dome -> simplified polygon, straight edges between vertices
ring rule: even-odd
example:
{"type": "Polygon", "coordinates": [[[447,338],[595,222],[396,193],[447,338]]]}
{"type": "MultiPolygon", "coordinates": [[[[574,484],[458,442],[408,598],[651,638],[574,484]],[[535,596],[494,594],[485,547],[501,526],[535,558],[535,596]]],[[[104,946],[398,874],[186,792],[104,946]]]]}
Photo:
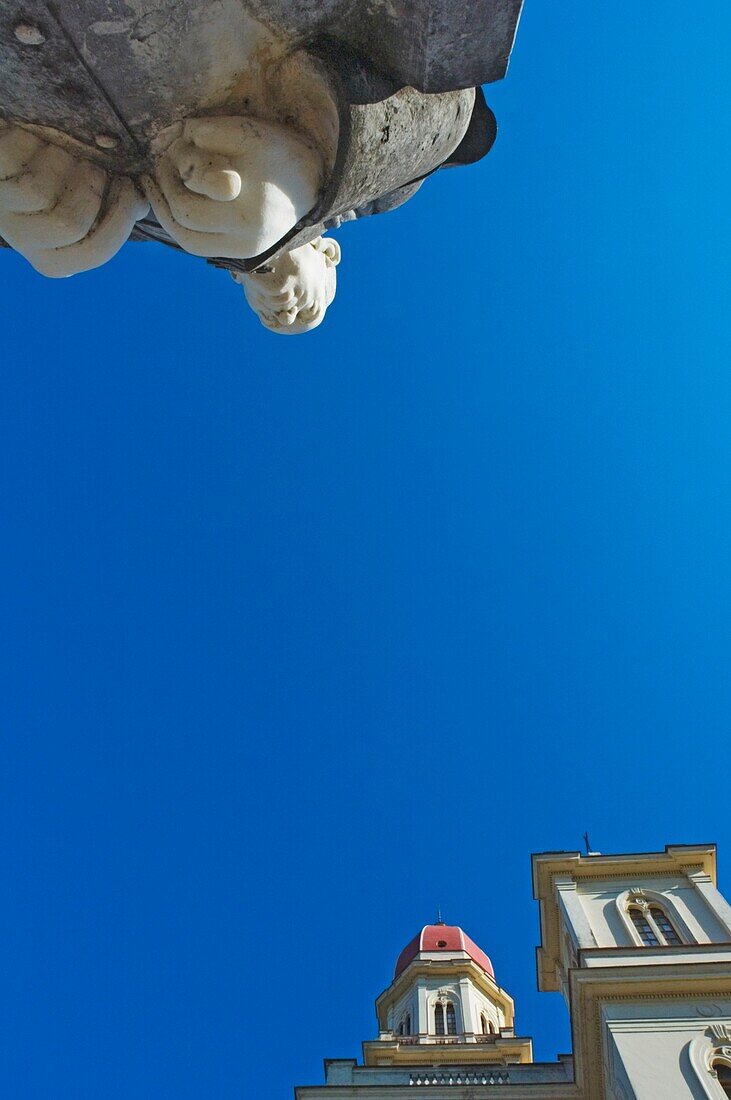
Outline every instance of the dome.
{"type": "Polygon", "coordinates": [[[484,972],[494,979],[494,972],[490,959],[458,926],[449,926],[443,923],[425,926],[402,951],[398,958],[393,978],[398,977],[421,952],[452,954],[464,951],[484,972]]]}

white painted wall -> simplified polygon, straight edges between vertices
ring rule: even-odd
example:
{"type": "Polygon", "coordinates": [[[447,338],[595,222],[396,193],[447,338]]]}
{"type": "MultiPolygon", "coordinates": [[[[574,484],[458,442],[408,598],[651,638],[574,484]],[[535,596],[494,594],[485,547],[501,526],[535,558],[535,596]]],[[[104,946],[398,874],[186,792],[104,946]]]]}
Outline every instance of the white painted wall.
{"type": "Polygon", "coordinates": [[[710,1022],[731,1024],[731,1002],[678,1001],[665,1002],[615,1003],[603,1006],[602,1015],[606,1061],[616,1096],[624,1100],[623,1090],[629,1100],[707,1100],[712,1096],[724,1100],[724,1093],[710,1074],[699,1074],[691,1063],[690,1047],[693,1040],[706,1036],[710,1022]]]}
{"type": "Polygon", "coordinates": [[[484,1012],[498,1034],[507,1024],[503,1010],[467,978],[446,981],[437,977],[433,978],[420,977],[401,995],[388,1012],[388,1028],[395,1033],[407,1013],[411,1015],[411,1034],[434,1034],[434,1006],[442,995],[453,1003],[455,1007],[457,1034],[467,1032],[481,1033],[481,1016],[484,1012]]]}
{"type": "Polygon", "coordinates": [[[636,878],[599,880],[577,883],[577,895],[587,919],[597,946],[632,946],[633,940],[617,909],[617,898],[626,891],[640,886],[655,894],[661,894],[667,899],[669,917],[676,912],[697,943],[726,942],[730,939],[727,929],[699,891],[685,876],[653,877],[640,881],[636,878]]]}

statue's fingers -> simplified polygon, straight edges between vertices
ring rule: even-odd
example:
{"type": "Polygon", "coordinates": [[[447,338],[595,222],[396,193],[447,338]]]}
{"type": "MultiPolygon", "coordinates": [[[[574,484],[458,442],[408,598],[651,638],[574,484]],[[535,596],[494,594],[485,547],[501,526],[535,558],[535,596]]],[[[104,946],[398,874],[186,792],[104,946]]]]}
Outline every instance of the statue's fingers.
{"type": "Polygon", "coordinates": [[[175,241],[186,251],[194,255],[206,257],[221,256],[234,256],[238,258],[245,253],[232,250],[232,234],[201,231],[187,228],[174,216],[168,203],[168,197],[163,191],[157,179],[144,175],[142,180],[146,195],[160,224],[175,241]]]}
{"type": "Polygon", "coordinates": [[[109,185],[110,196],[112,188],[106,171],[97,165],[86,162],[79,162],[69,178],[61,200],[55,210],[59,221],[66,227],[63,241],[59,239],[56,246],[61,247],[78,242],[90,233],[99,215],[109,185]]]}
{"type": "Polygon", "coordinates": [[[106,174],[103,169],[86,161],[77,161],[67,177],[58,200],[50,209],[35,213],[6,215],[8,238],[12,242],[12,237],[23,242],[20,251],[41,248],[61,248],[78,242],[89,233],[100,211],[106,186],[106,174]]]}
{"type": "Polygon", "coordinates": [[[64,247],[32,251],[26,257],[41,274],[52,277],[64,277],[100,266],[113,257],[127,240],[136,221],[144,217],[149,209],[148,204],[128,177],[117,177],[111,182],[103,213],[82,240],[64,247]]]}
{"type": "Polygon", "coordinates": [[[59,147],[44,142],[30,158],[19,174],[0,182],[0,213],[8,212],[12,214],[35,214],[49,209],[56,205],[62,193],[68,175],[74,164],[73,158],[59,147]]]}
{"type": "Polygon", "coordinates": [[[17,175],[24,169],[41,144],[40,139],[18,126],[4,124],[0,130],[0,182],[17,175]]]}
{"type": "Polygon", "coordinates": [[[184,181],[185,187],[190,191],[207,197],[215,202],[229,202],[235,200],[240,193],[242,184],[240,175],[233,169],[225,165],[217,166],[209,163],[201,167],[194,169],[184,181]]]}
{"type": "Polygon", "coordinates": [[[226,156],[239,156],[251,141],[252,136],[260,129],[255,119],[235,117],[216,117],[187,119],[184,128],[184,136],[201,149],[209,152],[226,156]]]}
{"type": "Polygon", "coordinates": [[[189,190],[220,202],[231,201],[238,197],[241,190],[241,176],[231,165],[230,158],[202,149],[187,141],[174,143],[167,155],[174,165],[185,187],[189,190]]]}
{"type": "Polygon", "coordinates": [[[116,177],[111,182],[103,216],[98,219],[88,234],[80,244],[86,246],[89,250],[93,248],[113,249],[109,256],[113,255],[129,237],[136,221],[145,217],[149,210],[149,204],[130,177],[116,177]]]}
{"type": "MultiPolygon", "coordinates": [[[[206,233],[214,233],[230,230],[232,217],[228,203],[215,201],[204,195],[194,193],[185,186],[174,163],[167,156],[158,161],[156,175],[160,190],[163,194],[171,217],[183,228],[206,233]]],[[[154,208],[155,200],[151,199],[154,208]]]]}

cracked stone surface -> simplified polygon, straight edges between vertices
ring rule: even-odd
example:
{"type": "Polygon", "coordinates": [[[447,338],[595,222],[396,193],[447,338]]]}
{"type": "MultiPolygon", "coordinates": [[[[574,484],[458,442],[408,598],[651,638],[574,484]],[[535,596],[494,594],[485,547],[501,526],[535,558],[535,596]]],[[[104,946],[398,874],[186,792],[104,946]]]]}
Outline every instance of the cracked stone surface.
{"type": "Polygon", "coordinates": [[[151,131],[184,115],[221,106],[232,95],[245,98],[247,82],[254,85],[260,65],[272,56],[328,40],[351,50],[398,88],[409,84],[423,92],[440,92],[485,84],[504,77],[523,0],[156,0],[75,0],[71,3],[36,0],[0,0],[0,113],[8,120],[40,122],[92,143],[100,131],[114,137],[131,159],[149,138],[151,131]],[[14,33],[19,23],[39,28],[45,38],[41,46],[26,45],[14,33]]]}

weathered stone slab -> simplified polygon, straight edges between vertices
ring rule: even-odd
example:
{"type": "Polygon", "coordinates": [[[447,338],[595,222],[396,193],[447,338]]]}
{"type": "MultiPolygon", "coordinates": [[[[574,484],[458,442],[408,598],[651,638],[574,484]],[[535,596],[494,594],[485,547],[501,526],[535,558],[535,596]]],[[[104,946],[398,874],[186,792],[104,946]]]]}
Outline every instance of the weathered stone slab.
{"type": "Polygon", "coordinates": [[[423,92],[438,92],[476,86],[498,80],[505,76],[522,6],[522,0],[250,0],[250,8],[265,23],[286,29],[286,34],[303,45],[325,35],[338,39],[378,64],[384,72],[401,84],[411,85],[423,92]]]}
{"type": "Polygon", "coordinates": [[[346,45],[398,87],[410,85],[426,93],[472,87],[499,79],[505,74],[523,0],[215,0],[62,0],[56,4],[39,0],[0,0],[0,111],[3,117],[46,124],[93,141],[92,128],[102,125],[127,143],[133,134],[142,141],[152,125],[225,101],[263,50],[279,42],[281,50],[293,50],[326,39],[346,45]],[[27,22],[41,29],[46,41],[33,49],[17,40],[15,28],[27,22]]]}

